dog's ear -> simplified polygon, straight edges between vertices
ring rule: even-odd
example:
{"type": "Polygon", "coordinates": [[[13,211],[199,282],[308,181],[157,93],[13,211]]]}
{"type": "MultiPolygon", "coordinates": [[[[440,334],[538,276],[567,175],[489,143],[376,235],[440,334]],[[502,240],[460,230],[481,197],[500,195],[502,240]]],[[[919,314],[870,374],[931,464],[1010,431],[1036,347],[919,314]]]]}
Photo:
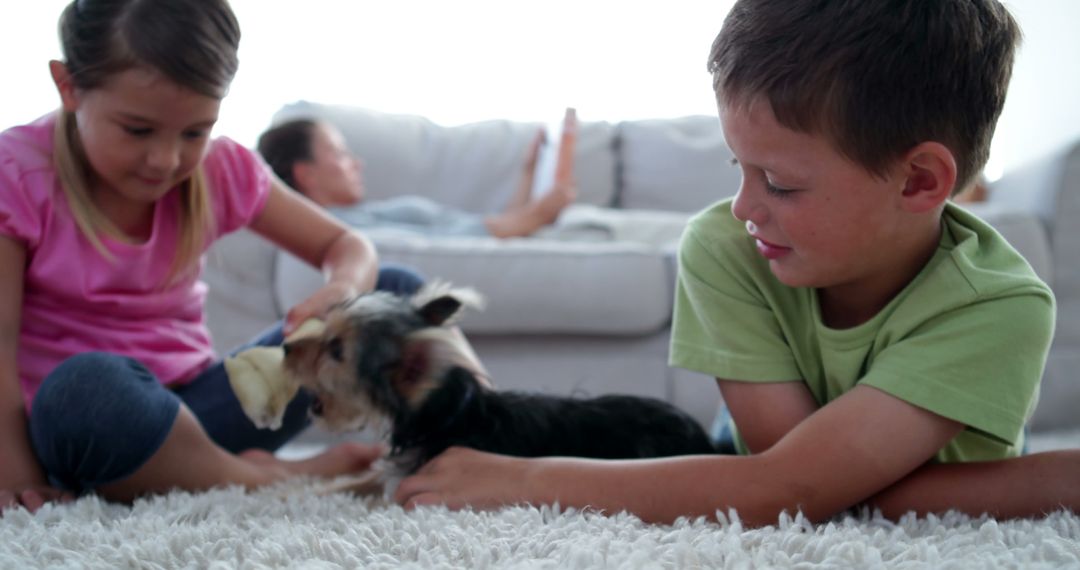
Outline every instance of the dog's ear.
{"type": "Polygon", "coordinates": [[[441,326],[449,323],[464,307],[483,308],[483,298],[474,290],[469,288],[456,288],[445,282],[434,281],[423,288],[412,297],[412,302],[423,321],[430,326],[441,326]]]}
{"type": "Polygon", "coordinates": [[[463,305],[461,301],[452,295],[446,295],[429,301],[417,310],[423,320],[429,325],[434,326],[440,326],[449,320],[461,309],[463,305]]]}

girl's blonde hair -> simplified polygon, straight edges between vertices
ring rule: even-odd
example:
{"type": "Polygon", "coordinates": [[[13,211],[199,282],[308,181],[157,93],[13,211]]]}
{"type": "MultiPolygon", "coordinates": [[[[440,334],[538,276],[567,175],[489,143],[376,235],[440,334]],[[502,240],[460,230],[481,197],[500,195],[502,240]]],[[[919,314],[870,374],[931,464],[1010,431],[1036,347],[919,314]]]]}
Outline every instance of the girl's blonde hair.
{"type": "MultiPolygon", "coordinates": [[[[178,84],[203,95],[220,99],[225,95],[238,66],[237,52],[240,36],[239,26],[226,0],[173,0],[166,2],[147,0],[75,0],[66,7],[60,18],[59,30],[65,63],[74,88],[85,90],[100,87],[111,75],[139,67],[154,69],[178,84]]],[[[101,235],[123,241],[130,241],[94,204],[90,197],[90,167],[79,137],[74,115],[61,109],[56,120],[53,161],[71,211],[80,229],[96,249],[109,259],[114,258],[101,241],[101,235]]],[[[201,164],[175,191],[180,192],[178,248],[164,286],[174,283],[196,270],[206,243],[214,231],[214,219],[210,196],[201,164]]]]}

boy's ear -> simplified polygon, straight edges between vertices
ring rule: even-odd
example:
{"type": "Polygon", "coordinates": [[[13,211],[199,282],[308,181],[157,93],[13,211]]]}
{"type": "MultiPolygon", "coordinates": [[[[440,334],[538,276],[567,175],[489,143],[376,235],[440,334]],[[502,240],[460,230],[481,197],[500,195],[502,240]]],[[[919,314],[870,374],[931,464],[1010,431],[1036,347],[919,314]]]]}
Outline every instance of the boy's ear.
{"type": "Polygon", "coordinates": [[[951,196],[957,180],[957,168],[955,159],[951,151],[941,143],[933,142],[925,142],[917,145],[906,154],[903,161],[904,187],[902,193],[902,202],[906,210],[915,213],[926,212],[938,207],[951,196]]]}
{"type": "Polygon", "coordinates": [[[56,60],[50,60],[49,65],[51,75],[61,99],[62,107],[65,111],[73,112],[77,109],[78,103],[77,93],[69,72],[66,66],[63,62],[56,60]]]}

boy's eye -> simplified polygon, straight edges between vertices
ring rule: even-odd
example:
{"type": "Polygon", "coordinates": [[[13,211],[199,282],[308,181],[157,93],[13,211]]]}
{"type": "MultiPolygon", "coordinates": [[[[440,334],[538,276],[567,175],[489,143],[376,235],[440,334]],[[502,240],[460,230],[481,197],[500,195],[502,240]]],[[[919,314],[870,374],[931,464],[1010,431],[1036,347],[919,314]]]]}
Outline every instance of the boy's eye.
{"type": "Polygon", "coordinates": [[[768,194],[781,198],[790,198],[796,190],[777,187],[767,180],[765,182],[765,188],[768,194]]]}

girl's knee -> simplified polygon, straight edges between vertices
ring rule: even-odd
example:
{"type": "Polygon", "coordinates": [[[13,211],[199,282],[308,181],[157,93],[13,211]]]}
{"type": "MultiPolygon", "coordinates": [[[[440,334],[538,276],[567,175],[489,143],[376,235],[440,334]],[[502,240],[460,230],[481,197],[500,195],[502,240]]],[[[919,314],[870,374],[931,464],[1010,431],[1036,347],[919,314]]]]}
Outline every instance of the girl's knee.
{"type": "Polygon", "coordinates": [[[159,383],[145,367],[132,359],[104,353],[86,353],[67,359],[45,378],[32,403],[29,424],[31,440],[39,459],[51,476],[74,490],[105,481],[120,471],[128,471],[147,459],[171,428],[179,407],[179,400],[159,383]]]}
{"type": "Polygon", "coordinates": [[[157,383],[156,378],[143,365],[132,359],[112,354],[99,352],[89,352],[73,356],[65,360],[46,376],[34,397],[31,408],[33,414],[57,413],[67,416],[75,409],[92,409],[95,401],[102,399],[115,401],[123,398],[137,386],[157,383]]]}

